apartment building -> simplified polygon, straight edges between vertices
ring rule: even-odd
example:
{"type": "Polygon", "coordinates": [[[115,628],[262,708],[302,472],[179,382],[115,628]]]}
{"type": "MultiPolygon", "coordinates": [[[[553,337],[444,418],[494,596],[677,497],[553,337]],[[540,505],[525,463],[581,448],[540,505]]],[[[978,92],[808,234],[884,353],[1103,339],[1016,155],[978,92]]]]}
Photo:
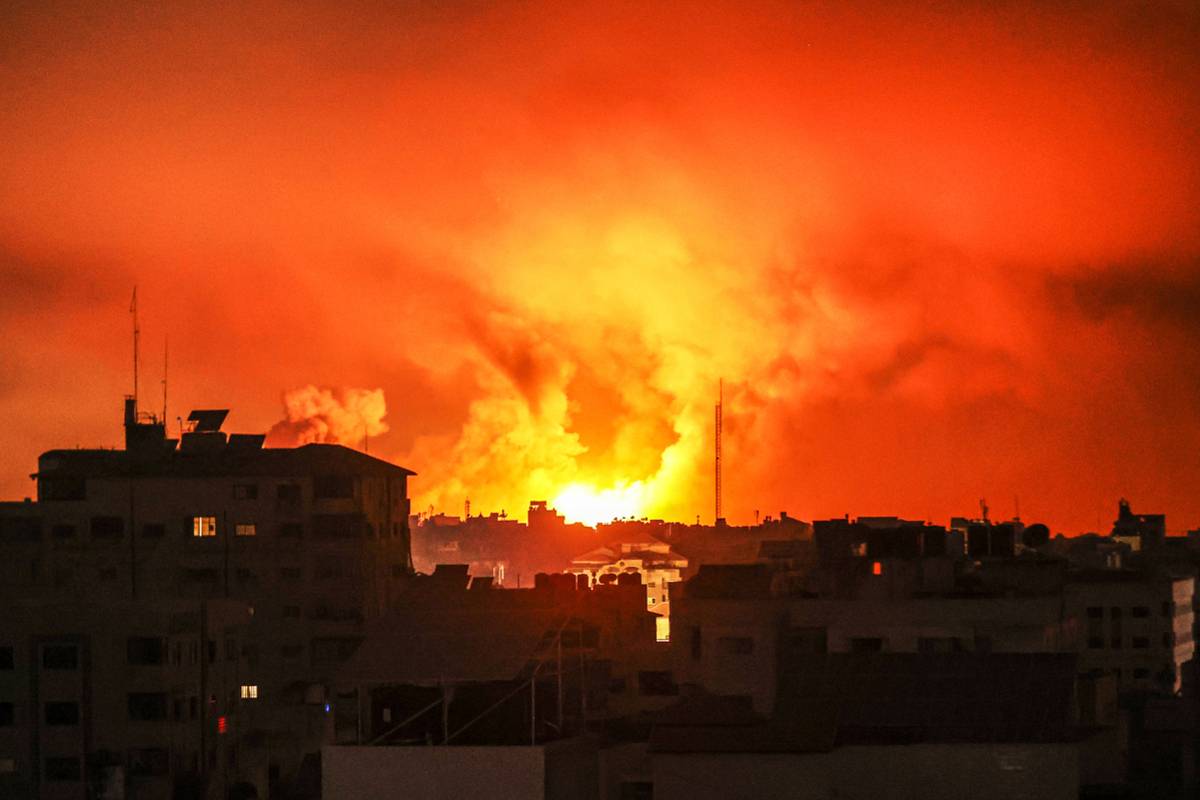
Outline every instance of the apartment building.
{"type": "MultiPolygon", "coordinates": [[[[52,450],[39,457],[36,501],[0,504],[0,599],[10,611],[6,646],[13,649],[15,739],[34,742],[44,727],[22,699],[37,673],[42,643],[75,637],[83,664],[97,664],[93,654],[131,655],[129,640],[142,638],[149,662],[136,672],[163,679],[172,721],[178,699],[181,715],[190,719],[191,697],[198,697],[197,718],[231,755],[161,736],[175,786],[193,778],[213,791],[217,778],[252,783],[260,797],[282,796],[303,777],[301,766],[313,759],[325,734],[323,716],[331,677],[362,640],[364,622],[391,609],[410,574],[408,470],[342,446],[316,443],[293,448],[263,448],[263,435],[224,434],[225,410],[193,412],[179,440],[167,439],[163,423],[139,416],[127,399],[124,450],[52,450]],[[199,619],[217,605],[232,602],[246,610],[235,634],[197,643],[196,665],[212,662],[237,673],[215,691],[194,692],[172,672],[187,664],[191,646],[177,628],[195,629],[199,622],[180,623],[181,613],[199,619]],[[130,610],[111,614],[20,615],[10,609],[34,607],[96,609],[119,607],[130,610]]],[[[11,762],[38,797],[58,797],[60,781],[48,779],[57,767],[29,749],[14,751],[0,739],[0,770],[11,762]]],[[[80,781],[85,784],[100,773],[87,767],[98,758],[100,738],[80,738],[80,781]]],[[[117,736],[106,758],[132,770],[138,745],[117,736]]],[[[114,709],[104,728],[138,728],[143,722],[114,709]]],[[[92,687],[109,676],[81,669],[92,687]]],[[[99,713],[81,712],[81,719],[100,721],[99,713]]],[[[79,796],[64,778],[65,796],[79,796]]]]}

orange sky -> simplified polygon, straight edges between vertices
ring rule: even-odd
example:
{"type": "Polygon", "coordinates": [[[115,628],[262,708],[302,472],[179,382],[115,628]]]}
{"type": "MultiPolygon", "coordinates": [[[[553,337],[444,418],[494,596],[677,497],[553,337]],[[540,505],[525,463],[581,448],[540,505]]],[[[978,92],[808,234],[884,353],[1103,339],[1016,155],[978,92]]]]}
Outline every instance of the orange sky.
{"type": "Polygon", "coordinates": [[[146,395],[159,392],[162,336],[171,336],[171,418],[193,407],[231,406],[230,428],[266,431],[291,412],[275,439],[370,429],[372,450],[417,470],[413,506],[516,511],[573,483],[638,490],[645,512],[682,519],[711,518],[711,415],[718,377],[726,379],[726,515],[738,523],[785,508],[802,518],[889,513],[936,520],[977,511],[980,496],[1005,517],[1019,495],[1022,515],[1072,533],[1108,525],[1123,494],[1140,510],[1166,512],[1172,531],[1200,526],[1200,13],[1194,4],[949,4],[737,3],[691,6],[609,2],[453,5],[342,3],[243,7],[14,3],[0,10],[0,324],[6,345],[0,350],[0,493],[24,497],[40,450],[119,443],[120,396],[130,388],[127,301],[136,282],[141,300],[146,395]]]}

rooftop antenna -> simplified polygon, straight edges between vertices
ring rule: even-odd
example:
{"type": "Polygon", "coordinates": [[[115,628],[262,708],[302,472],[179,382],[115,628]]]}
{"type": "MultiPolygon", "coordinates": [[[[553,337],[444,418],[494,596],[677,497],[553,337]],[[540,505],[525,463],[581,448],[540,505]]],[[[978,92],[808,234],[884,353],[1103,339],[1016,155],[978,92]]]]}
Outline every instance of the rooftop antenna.
{"type": "Polygon", "coordinates": [[[167,418],[167,403],[168,381],[168,370],[169,342],[168,338],[164,336],[164,367],[162,383],[163,396],[162,413],[162,422],[165,429],[167,418]]]}
{"type": "Polygon", "coordinates": [[[138,322],[137,307],[137,286],[135,285],[133,292],[129,311],[132,315],[133,329],[133,388],[134,410],[135,420],[138,409],[138,396],[139,382],[138,378],[139,358],[139,345],[140,331],[138,322]]]}
{"type": "Polygon", "coordinates": [[[470,512],[471,504],[468,496],[465,500],[464,507],[465,519],[470,520],[470,512]]]}
{"type": "Polygon", "coordinates": [[[981,498],[979,502],[982,515],[982,519],[984,523],[988,522],[989,507],[988,506],[985,498],[981,498]]]}
{"type": "Polygon", "coordinates": [[[715,432],[714,441],[714,498],[715,524],[722,518],[721,502],[722,498],[722,457],[721,452],[722,440],[723,406],[723,379],[719,379],[719,398],[714,411],[715,432]]]}

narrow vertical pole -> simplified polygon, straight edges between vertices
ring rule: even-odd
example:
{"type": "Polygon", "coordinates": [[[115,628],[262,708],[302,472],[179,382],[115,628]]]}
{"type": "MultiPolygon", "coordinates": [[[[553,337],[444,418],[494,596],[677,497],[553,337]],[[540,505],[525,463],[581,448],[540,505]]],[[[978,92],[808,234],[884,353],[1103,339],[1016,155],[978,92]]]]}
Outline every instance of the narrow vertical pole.
{"type": "Polygon", "coordinates": [[[531,725],[530,730],[531,742],[531,746],[536,745],[536,684],[537,668],[535,667],[531,680],[531,725]]]}
{"type": "Polygon", "coordinates": [[[450,695],[449,690],[443,683],[442,714],[443,740],[443,744],[448,743],[449,735],[449,710],[450,695]]]}
{"type": "Polygon", "coordinates": [[[559,735],[563,735],[563,722],[564,716],[563,712],[564,694],[563,672],[562,649],[562,636],[563,628],[560,628],[557,640],[557,711],[559,735]]]}

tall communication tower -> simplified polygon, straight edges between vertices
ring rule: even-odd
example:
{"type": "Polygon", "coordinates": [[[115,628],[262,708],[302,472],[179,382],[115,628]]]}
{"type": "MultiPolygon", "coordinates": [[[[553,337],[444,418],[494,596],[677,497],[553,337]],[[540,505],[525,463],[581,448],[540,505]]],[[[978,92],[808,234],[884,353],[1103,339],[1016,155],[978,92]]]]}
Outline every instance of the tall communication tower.
{"type": "Polygon", "coordinates": [[[139,378],[138,374],[139,366],[139,348],[140,330],[138,322],[137,303],[137,288],[135,284],[133,292],[129,311],[132,317],[133,329],[133,387],[134,413],[136,419],[139,388],[139,378]]]}
{"type": "Polygon", "coordinates": [[[714,480],[715,524],[719,524],[722,517],[722,458],[721,449],[722,445],[723,389],[723,378],[719,383],[718,402],[715,407],[714,416],[714,480]]]}

